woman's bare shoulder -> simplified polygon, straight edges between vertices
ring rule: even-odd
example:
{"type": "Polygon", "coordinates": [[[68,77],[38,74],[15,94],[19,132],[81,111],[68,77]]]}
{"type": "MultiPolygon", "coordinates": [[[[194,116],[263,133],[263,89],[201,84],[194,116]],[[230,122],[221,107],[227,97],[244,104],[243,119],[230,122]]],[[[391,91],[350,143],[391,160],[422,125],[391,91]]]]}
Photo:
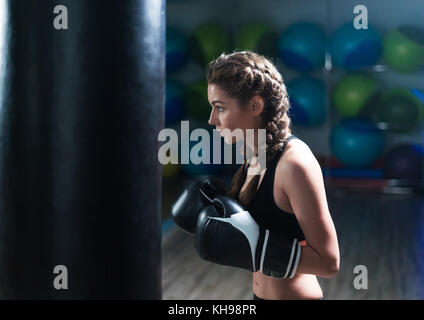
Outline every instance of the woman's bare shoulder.
{"type": "Polygon", "coordinates": [[[293,139],[288,142],[284,151],[277,164],[277,168],[283,168],[288,165],[292,166],[295,165],[310,165],[317,161],[315,156],[309,147],[306,143],[299,139],[293,139]]]}
{"type": "Polygon", "coordinates": [[[278,161],[275,173],[277,177],[285,178],[283,179],[277,179],[281,181],[286,181],[306,176],[315,176],[321,174],[321,169],[317,159],[309,147],[306,143],[299,139],[292,139],[288,143],[284,152],[278,161]]]}

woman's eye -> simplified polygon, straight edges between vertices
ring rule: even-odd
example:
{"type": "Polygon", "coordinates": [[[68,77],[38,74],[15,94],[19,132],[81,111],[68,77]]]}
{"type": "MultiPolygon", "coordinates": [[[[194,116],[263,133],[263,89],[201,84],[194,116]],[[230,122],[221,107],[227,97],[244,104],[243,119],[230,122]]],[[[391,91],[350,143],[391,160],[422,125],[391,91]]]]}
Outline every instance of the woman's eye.
{"type": "Polygon", "coordinates": [[[219,112],[223,112],[224,110],[225,109],[219,106],[216,106],[216,108],[218,111],[219,112]]]}

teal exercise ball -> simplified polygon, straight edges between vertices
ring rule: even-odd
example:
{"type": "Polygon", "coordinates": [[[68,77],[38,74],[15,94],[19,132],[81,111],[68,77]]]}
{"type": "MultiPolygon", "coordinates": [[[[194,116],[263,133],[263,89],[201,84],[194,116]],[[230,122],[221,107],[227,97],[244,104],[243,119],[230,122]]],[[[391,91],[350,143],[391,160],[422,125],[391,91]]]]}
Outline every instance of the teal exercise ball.
{"type": "Polygon", "coordinates": [[[355,167],[359,168],[371,165],[382,153],[385,139],[383,133],[372,123],[366,120],[354,119],[345,119],[335,126],[333,128],[330,135],[330,147],[333,155],[343,164],[348,167],[355,167]]]}
{"type": "Polygon", "coordinates": [[[367,67],[375,65],[379,60],[382,54],[382,40],[379,34],[372,26],[368,26],[368,29],[357,29],[354,27],[352,21],[341,26],[333,35],[331,41],[330,49],[333,65],[337,66],[337,67],[350,70],[361,67],[367,67]]]}
{"type": "Polygon", "coordinates": [[[279,38],[278,47],[279,56],[281,60],[287,67],[300,71],[309,71],[315,69],[322,68],[325,62],[326,36],[322,29],[317,24],[306,22],[300,22],[292,25],[282,32],[279,38]]]}
{"type": "Polygon", "coordinates": [[[309,77],[300,77],[288,83],[287,87],[290,103],[290,116],[294,125],[310,126],[322,124],[326,119],[326,92],[324,83],[321,80],[309,77]]]}

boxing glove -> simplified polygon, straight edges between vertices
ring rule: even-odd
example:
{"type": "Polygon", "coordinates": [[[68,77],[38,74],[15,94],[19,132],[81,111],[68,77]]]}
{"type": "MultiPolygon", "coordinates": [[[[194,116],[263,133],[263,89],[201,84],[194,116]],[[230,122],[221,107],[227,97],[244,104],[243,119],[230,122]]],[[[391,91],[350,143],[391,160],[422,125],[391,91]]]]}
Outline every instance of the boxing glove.
{"type": "Polygon", "coordinates": [[[186,187],[171,208],[171,217],[178,226],[189,234],[194,234],[198,215],[204,207],[212,203],[213,199],[218,195],[224,195],[226,192],[226,187],[224,183],[218,179],[212,176],[204,176],[190,184],[187,188],[186,187]]]}
{"type": "Polygon", "coordinates": [[[200,212],[196,226],[195,241],[195,248],[201,259],[220,264],[240,268],[254,272],[260,270],[266,275],[275,278],[293,278],[296,272],[301,253],[301,247],[298,239],[287,239],[277,234],[259,226],[249,213],[243,209],[240,205],[231,199],[223,196],[219,196],[214,199],[212,204],[207,206],[200,212]]]}

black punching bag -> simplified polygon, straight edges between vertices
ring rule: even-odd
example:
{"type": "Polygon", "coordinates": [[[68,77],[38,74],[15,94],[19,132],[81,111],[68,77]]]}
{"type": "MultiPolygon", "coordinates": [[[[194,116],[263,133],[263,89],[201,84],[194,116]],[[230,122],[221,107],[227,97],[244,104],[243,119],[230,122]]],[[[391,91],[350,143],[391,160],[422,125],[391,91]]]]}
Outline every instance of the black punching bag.
{"type": "Polygon", "coordinates": [[[161,229],[160,222],[161,170],[158,160],[158,134],[163,124],[165,64],[165,0],[0,0],[0,37],[1,41],[0,108],[0,299],[161,299],[161,229]]]}

